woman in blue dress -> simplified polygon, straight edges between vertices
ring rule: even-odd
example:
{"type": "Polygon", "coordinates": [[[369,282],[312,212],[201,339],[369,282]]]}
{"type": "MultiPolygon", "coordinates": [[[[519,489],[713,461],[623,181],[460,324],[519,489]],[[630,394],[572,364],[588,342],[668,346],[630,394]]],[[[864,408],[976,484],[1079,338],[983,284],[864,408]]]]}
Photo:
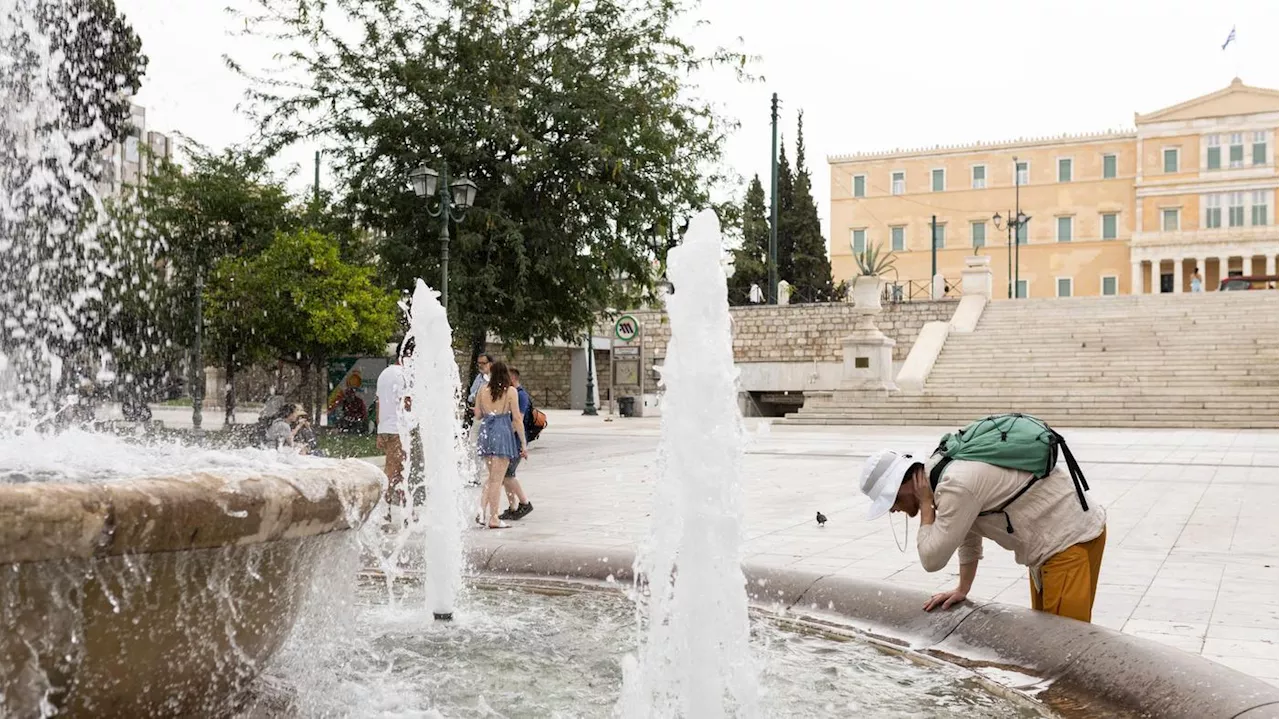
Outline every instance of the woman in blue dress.
{"type": "Polygon", "coordinates": [[[509,371],[504,362],[496,362],[490,365],[490,375],[487,384],[481,387],[476,396],[474,415],[480,422],[478,437],[478,452],[487,467],[487,477],[481,495],[482,515],[477,517],[477,522],[491,529],[509,528],[499,517],[503,482],[510,461],[516,457],[527,458],[524,424],[519,407],[517,390],[512,384],[509,371]]]}

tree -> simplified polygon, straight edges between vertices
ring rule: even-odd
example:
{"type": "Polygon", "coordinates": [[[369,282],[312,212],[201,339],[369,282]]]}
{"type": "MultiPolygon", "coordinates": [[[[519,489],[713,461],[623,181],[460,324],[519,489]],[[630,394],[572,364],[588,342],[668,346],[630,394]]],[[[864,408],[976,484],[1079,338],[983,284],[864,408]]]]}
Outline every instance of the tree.
{"type": "Polygon", "coordinates": [[[616,300],[621,279],[652,290],[652,262],[664,260],[671,219],[707,205],[730,124],[692,91],[691,74],[725,63],[739,72],[749,58],[726,50],[703,55],[679,38],[673,28],[686,14],[682,4],[665,0],[519,3],[512,0],[353,0],[336,5],[318,0],[257,0],[264,12],[245,20],[252,33],[289,36],[297,43],[291,69],[307,78],[297,86],[260,78],[253,100],[265,135],[281,145],[305,137],[330,141],[355,216],[361,225],[382,234],[381,262],[389,284],[406,289],[417,276],[436,284],[440,257],[439,220],[427,216],[427,203],[406,190],[408,171],[422,164],[473,179],[479,186],[476,205],[451,232],[449,306],[452,323],[478,353],[491,332],[513,342],[579,338],[597,314],[616,300]],[[350,22],[334,22],[338,11],[350,22]]]}
{"type": "MultiPolygon", "coordinates": [[[[166,287],[153,311],[160,316],[167,341],[179,347],[192,347],[194,338],[196,289],[198,282],[211,282],[213,270],[224,257],[251,257],[267,247],[277,232],[295,229],[302,221],[285,186],[269,172],[266,153],[233,147],[216,153],[190,142],[188,169],[166,160],[157,163],[147,182],[136,191],[137,203],[166,276],[166,287]]],[[[235,409],[234,381],[236,374],[261,356],[242,312],[212,312],[204,318],[203,328],[210,341],[210,353],[199,360],[202,365],[207,359],[224,368],[227,378],[226,416],[228,424],[235,409]]]]}
{"type": "Polygon", "coordinates": [[[42,28],[49,34],[50,54],[61,53],[64,59],[58,67],[60,98],[65,106],[70,127],[88,131],[75,134],[73,141],[87,154],[94,154],[128,134],[131,112],[131,99],[138,91],[149,60],[142,52],[140,39],[124,15],[117,12],[114,0],[67,0],[63,2],[39,2],[42,28]],[[103,123],[100,129],[93,131],[96,122],[103,123]]]}
{"type": "Polygon", "coordinates": [[[750,293],[753,285],[758,286],[767,296],[768,280],[768,267],[769,221],[765,204],[765,193],[758,176],[754,176],[750,183],[742,206],[741,217],[741,245],[732,251],[734,273],[729,280],[729,294],[731,304],[746,304],[750,302],[750,293]]]}
{"type": "Polygon", "coordinates": [[[794,286],[793,267],[794,208],[794,179],[783,141],[778,162],[777,202],[778,208],[777,251],[778,281],[785,280],[794,286]]]}
{"type": "Polygon", "coordinates": [[[811,176],[805,162],[805,149],[803,131],[803,111],[798,116],[796,167],[792,191],[793,198],[789,212],[789,226],[790,234],[788,247],[790,271],[787,278],[795,287],[795,292],[802,301],[811,302],[829,301],[833,297],[832,275],[826,240],[822,235],[816,204],[812,194],[811,176]]]}
{"type": "MultiPolygon", "coordinates": [[[[212,274],[208,292],[209,320],[212,327],[240,327],[254,338],[250,344],[241,340],[234,346],[251,348],[259,357],[273,355],[300,366],[304,373],[303,387],[311,389],[312,370],[322,372],[328,357],[348,353],[382,353],[398,324],[395,295],[375,285],[373,268],[351,265],[341,260],[337,240],[310,229],[278,233],[261,253],[252,257],[227,255],[220,260],[212,274]]],[[[311,391],[306,393],[304,401],[310,414],[317,419],[322,408],[311,391]]]]}

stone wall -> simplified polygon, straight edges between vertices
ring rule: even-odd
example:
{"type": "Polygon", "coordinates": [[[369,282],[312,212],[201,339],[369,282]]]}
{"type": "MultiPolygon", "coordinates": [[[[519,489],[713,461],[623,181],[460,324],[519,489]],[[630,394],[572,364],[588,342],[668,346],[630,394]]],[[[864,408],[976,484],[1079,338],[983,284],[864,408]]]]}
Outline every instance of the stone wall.
{"type": "MultiPolygon", "coordinates": [[[[731,308],[734,358],[736,363],[782,363],[842,362],[841,339],[852,332],[856,319],[852,303],[831,303],[775,306],[747,306],[731,308]]],[[[924,324],[933,321],[949,321],[958,303],[956,300],[914,302],[886,305],[877,319],[877,325],[885,335],[895,340],[893,359],[898,362],[905,359],[924,324]]],[[[646,364],[649,370],[648,386],[656,387],[657,374],[653,369],[654,362],[662,363],[670,337],[670,327],[664,312],[653,310],[627,312],[642,324],[645,337],[646,364]]],[[[597,329],[601,336],[612,335],[611,324],[597,329]]]]}
{"type": "MultiPolygon", "coordinates": [[[[572,356],[580,348],[518,346],[509,348],[497,343],[490,343],[486,351],[496,359],[520,371],[522,384],[532,397],[536,406],[547,409],[569,409],[572,390],[572,356]]],[[[608,389],[609,355],[608,350],[597,350],[595,354],[595,365],[598,393],[602,401],[607,400],[608,389]]],[[[470,369],[467,365],[471,357],[467,354],[456,354],[462,381],[465,386],[470,375],[470,369]]]]}

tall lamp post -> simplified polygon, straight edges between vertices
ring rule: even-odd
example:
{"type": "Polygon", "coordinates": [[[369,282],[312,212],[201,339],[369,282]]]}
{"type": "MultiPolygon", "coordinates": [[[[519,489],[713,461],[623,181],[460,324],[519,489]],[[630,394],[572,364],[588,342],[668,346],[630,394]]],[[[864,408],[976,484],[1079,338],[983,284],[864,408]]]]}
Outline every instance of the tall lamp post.
{"type": "Polygon", "coordinates": [[[585,416],[598,416],[598,411],[594,400],[595,388],[594,347],[594,330],[589,328],[587,334],[587,376],[586,397],[583,414],[585,416]]]}
{"type": "Polygon", "coordinates": [[[478,186],[471,180],[465,177],[451,182],[447,162],[440,173],[422,165],[408,174],[416,195],[428,201],[428,214],[432,217],[441,217],[441,278],[440,282],[441,304],[448,310],[448,286],[449,228],[450,222],[461,222],[466,212],[473,204],[478,186]],[[434,195],[438,195],[438,203],[434,210],[430,206],[430,198],[434,195]]]}
{"type": "Polygon", "coordinates": [[[1020,210],[1020,177],[1018,169],[1018,161],[1017,156],[1013,157],[1015,185],[1015,209],[1011,212],[1007,211],[1003,217],[998,213],[993,215],[992,219],[997,231],[1003,227],[1007,228],[1008,238],[1009,277],[1008,294],[1009,299],[1014,299],[1019,280],[1020,266],[1020,242],[1017,238],[1031,218],[1020,210]]]}

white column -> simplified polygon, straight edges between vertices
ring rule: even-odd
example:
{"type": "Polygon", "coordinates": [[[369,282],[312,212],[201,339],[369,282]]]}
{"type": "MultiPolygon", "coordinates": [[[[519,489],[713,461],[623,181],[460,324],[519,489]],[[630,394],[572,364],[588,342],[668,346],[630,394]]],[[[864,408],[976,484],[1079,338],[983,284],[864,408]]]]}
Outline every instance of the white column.
{"type": "Polygon", "coordinates": [[[1142,260],[1133,260],[1131,263],[1131,294],[1138,295],[1143,293],[1143,265],[1142,260]]]}
{"type": "Polygon", "coordinates": [[[1179,256],[1173,259],[1173,294],[1179,294],[1183,292],[1183,270],[1184,258],[1179,256]]]}
{"type": "Polygon", "coordinates": [[[1228,277],[1229,267],[1229,256],[1223,256],[1219,258],[1220,270],[1219,283],[1228,277]]]}
{"type": "Polygon", "coordinates": [[[1277,271],[1277,256],[1274,254],[1268,253],[1266,257],[1266,267],[1265,271],[1268,276],[1276,275],[1277,271]]]}

